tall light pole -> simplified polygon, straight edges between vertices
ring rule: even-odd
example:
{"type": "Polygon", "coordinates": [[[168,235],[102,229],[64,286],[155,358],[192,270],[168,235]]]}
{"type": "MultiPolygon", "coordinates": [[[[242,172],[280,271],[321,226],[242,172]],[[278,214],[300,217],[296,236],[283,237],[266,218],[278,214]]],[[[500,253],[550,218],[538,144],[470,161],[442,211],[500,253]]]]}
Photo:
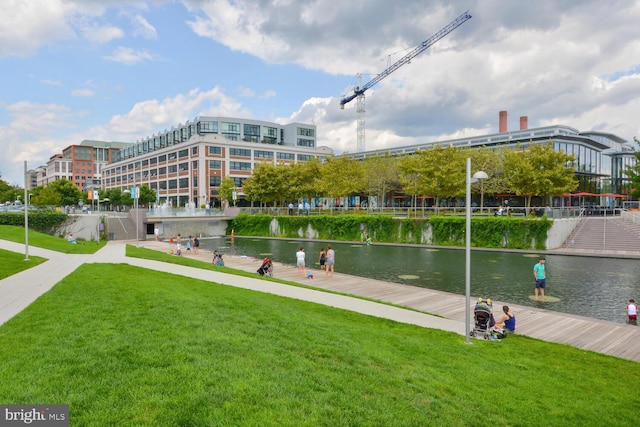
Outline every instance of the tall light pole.
{"type": "Polygon", "coordinates": [[[466,298],[465,299],[466,306],[465,311],[465,326],[466,344],[470,343],[470,324],[471,320],[470,313],[470,287],[471,282],[470,273],[470,262],[471,258],[470,254],[471,242],[471,183],[480,180],[487,179],[488,175],[483,171],[478,171],[471,177],[471,158],[466,158],[466,199],[465,203],[466,209],[466,227],[465,232],[466,236],[465,279],[466,298]]]}
{"type": "Polygon", "coordinates": [[[27,195],[27,161],[24,161],[24,197],[25,201],[24,208],[24,212],[25,234],[25,260],[29,260],[28,241],[28,219],[29,199],[27,195]]]}

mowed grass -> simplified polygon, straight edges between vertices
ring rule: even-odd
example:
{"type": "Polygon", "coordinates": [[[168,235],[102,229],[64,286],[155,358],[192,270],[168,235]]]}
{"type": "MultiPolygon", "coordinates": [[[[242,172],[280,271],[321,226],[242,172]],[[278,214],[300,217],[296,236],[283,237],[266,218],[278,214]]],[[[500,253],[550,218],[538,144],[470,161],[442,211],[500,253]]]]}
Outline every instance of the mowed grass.
{"type": "Polygon", "coordinates": [[[496,426],[635,425],[640,401],[634,386],[640,382],[640,364],[515,335],[501,342],[473,341],[473,345],[465,345],[463,336],[398,323],[323,306],[119,264],[85,264],[18,315],[0,327],[0,402],[5,404],[70,403],[71,425],[172,426],[496,426]]]}
{"type": "Polygon", "coordinates": [[[8,251],[0,249],[0,259],[2,260],[0,263],[0,279],[3,279],[38,265],[46,261],[46,259],[29,255],[29,260],[25,259],[25,254],[8,251]]]}
{"type": "MultiPolygon", "coordinates": [[[[106,241],[90,241],[78,240],[76,244],[72,244],[62,237],[57,237],[47,234],[31,230],[29,230],[29,245],[69,254],[93,254],[106,245],[106,241]]],[[[4,225],[0,225],[0,237],[4,240],[25,244],[25,231],[24,227],[4,225]]]]}

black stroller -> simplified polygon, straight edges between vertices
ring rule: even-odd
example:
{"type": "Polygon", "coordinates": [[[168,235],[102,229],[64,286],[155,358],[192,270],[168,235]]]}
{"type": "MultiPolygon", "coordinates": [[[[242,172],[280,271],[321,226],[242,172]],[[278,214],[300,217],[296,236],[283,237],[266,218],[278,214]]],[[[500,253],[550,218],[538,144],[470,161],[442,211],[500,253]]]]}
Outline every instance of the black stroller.
{"type": "Polygon", "coordinates": [[[271,259],[269,258],[264,258],[264,259],[261,266],[260,267],[257,271],[258,274],[262,276],[266,276],[273,277],[273,264],[271,259]]]}
{"type": "Polygon", "coordinates": [[[470,334],[473,338],[481,337],[485,339],[494,339],[494,335],[491,334],[491,328],[496,324],[492,312],[492,303],[490,299],[479,298],[474,307],[474,326],[473,330],[470,334]]]}

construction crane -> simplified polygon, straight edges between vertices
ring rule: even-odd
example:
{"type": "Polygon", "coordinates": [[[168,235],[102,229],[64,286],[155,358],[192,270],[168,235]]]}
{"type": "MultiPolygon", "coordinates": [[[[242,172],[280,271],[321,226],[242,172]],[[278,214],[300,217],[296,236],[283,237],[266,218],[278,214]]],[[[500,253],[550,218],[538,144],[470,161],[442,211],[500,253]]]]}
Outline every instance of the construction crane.
{"type": "Polygon", "coordinates": [[[344,106],[355,98],[357,98],[357,151],[361,152],[365,150],[365,97],[364,92],[395,71],[407,63],[458,27],[471,18],[472,16],[466,11],[434,35],[417,46],[409,53],[362,86],[355,87],[354,93],[340,100],[340,105],[343,110],[344,106]]]}

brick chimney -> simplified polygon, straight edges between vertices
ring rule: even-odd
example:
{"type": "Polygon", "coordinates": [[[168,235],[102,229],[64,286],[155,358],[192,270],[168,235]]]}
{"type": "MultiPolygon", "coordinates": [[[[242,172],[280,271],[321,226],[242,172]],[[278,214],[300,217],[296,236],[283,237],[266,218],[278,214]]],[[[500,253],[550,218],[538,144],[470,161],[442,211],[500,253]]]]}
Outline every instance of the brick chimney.
{"type": "Polygon", "coordinates": [[[527,130],[528,128],[528,117],[526,116],[521,116],[520,119],[520,130],[527,130]]]}
{"type": "Polygon", "coordinates": [[[504,111],[500,111],[499,114],[499,131],[500,133],[507,132],[507,112],[506,110],[504,111]]]}

